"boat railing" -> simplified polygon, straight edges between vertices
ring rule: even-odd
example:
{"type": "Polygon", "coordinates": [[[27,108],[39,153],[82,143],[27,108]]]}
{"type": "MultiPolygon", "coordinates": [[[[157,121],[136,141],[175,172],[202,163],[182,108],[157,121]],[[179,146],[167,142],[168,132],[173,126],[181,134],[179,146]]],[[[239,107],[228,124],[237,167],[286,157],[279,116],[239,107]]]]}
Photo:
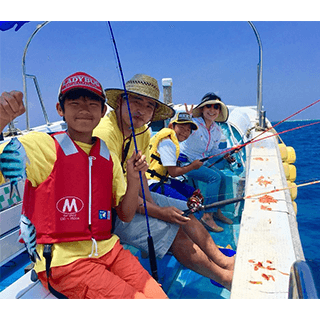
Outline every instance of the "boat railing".
{"type": "MultiPolygon", "coordinates": [[[[46,125],[50,126],[51,124],[51,122],[49,120],[48,115],[46,111],[46,110],[42,97],[39,84],[38,83],[37,79],[35,75],[24,74],[24,76],[29,78],[33,79],[34,83],[37,93],[40,103],[41,107],[44,117],[46,124],[46,125]]],[[[29,124],[29,119],[28,122],[29,124]]]]}
{"type": "Polygon", "coordinates": [[[28,41],[25,47],[22,59],[22,72],[23,80],[24,98],[24,102],[26,110],[26,129],[30,131],[29,114],[28,106],[27,91],[27,87],[26,78],[28,77],[33,79],[41,106],[44,117],[47,125],[51,125],[45,108],[41,94],[40,89],[36,76],[27,74],[26,71],[26,54],[32,39],[43,27],[49,23],[49,21],[47,21],[37,26],[36,30],[33,32],[28,41]]]}
{"type": "Polygon", "coordinates": [[[304,260],[298,260],[293,263],[290,271],[289,290],[288,299],[318,299],[317,291],[315,286],[313,277],[310,269],[307,262],[304,260]]]}
{"type": "Polygon", "coordinates": [[[259,49],[259,62],[257,66],[257,84],[258,82],[257,89],[257,114],[259,122],[259,126],[262,128],[265,128],[265,122],[264,120],[266,116],[265,111],[263,111],[262,100],[262,57],[263,59],[262,42],[260,36],[256,28],[252,22],[248,20],[248,22],[250,26],[254,32],[258,43],[259,49]]]}

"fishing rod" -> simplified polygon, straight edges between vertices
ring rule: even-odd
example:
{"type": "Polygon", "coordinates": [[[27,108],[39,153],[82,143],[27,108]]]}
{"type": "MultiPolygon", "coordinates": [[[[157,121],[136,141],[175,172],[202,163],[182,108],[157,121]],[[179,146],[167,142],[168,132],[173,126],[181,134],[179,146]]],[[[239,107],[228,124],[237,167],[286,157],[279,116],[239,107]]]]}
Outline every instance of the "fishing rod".
{"type": "MultiPolygon", "coordinates": [[[[283,132],[275,133],[273,134],[256,140],[257,137],[248,141],[243,144],[233,147],[224,151],[216,155],[215,155],[205,158],[204,162],[205,161],[213,157],[215,157],[225,153],[228,153],[230,150],[230,155],[248,145],[249,144],[261,141],[274,136],[278,136],[278,135],[296,130],[306,127],[318,124],[320,123],[320,121],[316,121],[318,122],[315,122],[300,126],[282,131],[283,132]]],[[[224,157],[222,157],[216,161],[212,164],[208,166],[209,168],[218,163],[224,159],[224,157]]]]}
{"type": "Polygon", "coordinates": [[[319,102],[320,102],[320,99],[319,99],[305,107],[292,114],[286,118],[280,121],[273,126],[269,127],[268,129],[264,131],[254,138],[250,140],[252,140],[258,138],[258,137],[272,129],[273,129],[277,126],[293,117],[294,116],[298,114],[312,106],[319,102]]]}
{"type": "MultiPolygon", "coordinates": [[[[155,251],[153,241],[150,230],[149,219],[147,210],[146,199],[143,184],[142,175],[139,170],[139,175],[142,193],[146,219],[148,235],[147,239],[148,243],[149,258],[151,270],[152,275],[155,280],[158,281],[158,277],[157,266],[155,251]]],[[[138,149],[134,129],[131,111],[128,95],[126,88],[125,82],[122,69],[120,60],[113,32],[110,22],[108,20],[108,24],[116,55],[120,73],[123,87],[126,98],[129,117],[132,131],[132,135],[134,143],[136,153],[138,153],[138,149]]]]}
{"type": "MultiPolygon", "coordinates": [[[[273,129],[277,126],[303,111],[320,102],[320,98],[312,103],[294,113],[282,120],[277,123],[273,126],[270,127],[266,130],[261,133],[255,137],[246,142],[245,144],[238,146],[240,148],[235,148],[233,147],[219,154],[206,157],[202,159],[199,160],[202,162],[206,161],[209,159],[213,157],[215,157],[227,152],[231,151],[230,154],[232,154],[238,150],[239,150],[250,143],[254,140],[256,139],[267,132],[273,129]]],[[[223,157],[217,161],[213,164],[211,166],[223,160],[224,159],[223,157]]]]}
{"type": "Polygon", "coordinates": [[[193,213],[216,207],[221,207],[226,205],[235,203],[248,199],[256,198],[257,197],[274,193],[295,188],[302,187],[314,184],[316,184],[320,183],[320,180],[317,180],[305,183],[304,183],[297,185],[290,186],[282,188],[255,194],[246,196],[233,198],[224,200],[218,201],[214,203],[206,205],[202,205],[199,201],[198,203],[193,202],[193,207],[189,208],[190,209],[185,210],[183,216],[187,217],[188,216],[193,213]]]}

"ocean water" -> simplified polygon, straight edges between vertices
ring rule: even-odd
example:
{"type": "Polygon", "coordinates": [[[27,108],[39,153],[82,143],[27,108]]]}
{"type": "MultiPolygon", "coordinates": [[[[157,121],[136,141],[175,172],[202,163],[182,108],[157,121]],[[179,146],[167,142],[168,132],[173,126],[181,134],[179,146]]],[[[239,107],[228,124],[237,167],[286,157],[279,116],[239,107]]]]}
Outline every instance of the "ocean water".
{"type": "MultiPolygon", "coordinates": [[[[312,269],[313,276],[319,296],[320,298],[320,183],[312,185],[298,188],[298,195],[296,201],[298,209],[297,218],[299,232],[305,258],[309,262],[312,269]]],[[[296,153],[296,161],[294,164],[297,170],[297,177],[295,182],[297,185],[314,180],[320,180],[319,144],[320,140],[320,124],[316,124],[310,126],[285,133],[280,135],[285,144],[294,148],[296,153]]],[[[311,124],[320,120],[306,120],[302,121],[290,121],[282,123],[275,128],[278,132],[308,124],[311,124]]]]}

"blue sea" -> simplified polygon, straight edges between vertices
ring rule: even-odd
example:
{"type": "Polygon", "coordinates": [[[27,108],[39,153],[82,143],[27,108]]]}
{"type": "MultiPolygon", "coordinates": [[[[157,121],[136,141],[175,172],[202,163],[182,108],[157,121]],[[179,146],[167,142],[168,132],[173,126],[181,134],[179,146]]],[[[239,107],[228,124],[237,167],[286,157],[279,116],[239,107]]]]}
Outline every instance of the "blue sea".
{"type": "MultiPolygon", "coordinates": [[[[320,294],[320,204],[320,183],[312,185],[298,188],[298,195],[296,201],[298,209],[297,218],[300,237],[305,257],[312,268],[313,277],[317,288],[318,294],[320,294]]],[[[319,146],[320,136],[320,124],[316,124],[310,126],[292,131],[280,135],[285,144],[294,148],[296,153],[296,161],[294,164],[297,170],[297,177],[295,182],[297,185],[314,180],[320,180],[319,146]]],[[[293,128],[319,121],[320,120],[306,120],[302,121],[288,121],[276,126],[277,133],[293,128]]]]}

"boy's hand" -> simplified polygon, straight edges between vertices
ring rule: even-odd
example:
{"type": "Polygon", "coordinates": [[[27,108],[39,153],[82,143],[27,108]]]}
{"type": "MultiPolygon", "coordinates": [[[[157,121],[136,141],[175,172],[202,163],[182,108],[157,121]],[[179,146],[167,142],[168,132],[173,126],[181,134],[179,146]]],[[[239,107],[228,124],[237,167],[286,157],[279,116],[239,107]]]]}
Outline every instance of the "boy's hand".
{"type": "Polygon", "coordinates": [[[181,225],[183,225],[190,221],[190,218],[182,216],[184,212],[172,206],[170,207],[161,207],[161,216],[162,214],[161,220],[163,220],[171,223],[175,223],[181,225]]]}
{"type": "Polygon", "coordinates": [[[6,125],[7,125],[13,120],[24,113],[25,112],[25,108],[23,104],[23,96],[22,92],[18,91],[13,91],[9,92],[3,92],[1,96],[0,97],[0,131],[1,133],[6,125]]]}
{"type": "Polygon", "coordinates": [[[139,150],[137,155],[134,151],[130,159],[128,159],[127,164],[127,170],[128,178],[130,177],[132,178],[139,179],[139,171],[141,171],[141,173],[145,173],[148,169],[149,166],[147,162],[146,161],[146,156],[142,154],[139,150]]]}

